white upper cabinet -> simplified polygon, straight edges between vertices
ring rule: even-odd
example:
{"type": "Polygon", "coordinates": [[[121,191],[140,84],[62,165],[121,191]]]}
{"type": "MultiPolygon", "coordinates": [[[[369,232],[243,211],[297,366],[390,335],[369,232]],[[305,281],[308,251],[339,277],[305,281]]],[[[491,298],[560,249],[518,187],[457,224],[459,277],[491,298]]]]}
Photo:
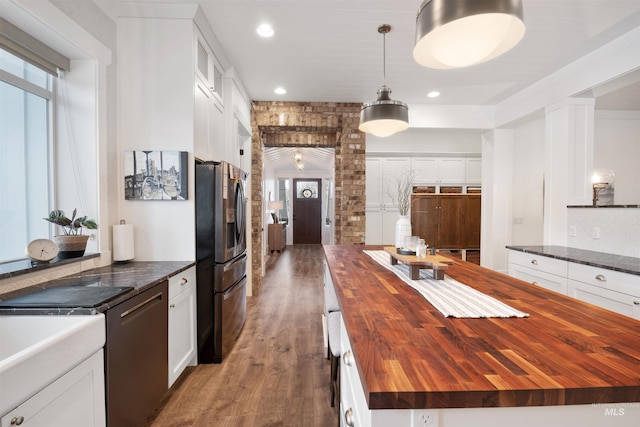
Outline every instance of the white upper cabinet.
{"type": "Polygon", "coordinates": [[[438,180],[438,163],[437,158],[429,157],[423,157],[419,158],[412,158],[412,168],[414,172],[414,181],[417,183],[436,183],[438,180]]]}
{"type": "Polygon", "coordinates": [[[388,192],[395,194],[396,189],[397,179],[404,173],[408,173],[411,168],[410,158],[406,157],[394,157],[390,158],[366,158],[366,204],[368,207],[375,206],[387,206],[392,207],[393,201],[388,192]]]}
{"type": "Polygon", "coordinates": [[[471,184],[480,184],[482,181],[482,159],[478,157],[479,158],[465,158],[465,173],[466,183],[471,184]]]}
{"type": "Polygon", "coordinates": [[[414,181],[418,184],[464,184],[466,180],[465,177],[465,157],[414,157],[412,160],[412,168],[414,171],[415,177],[414,181]]]}
{"type": "Polygon", "coordinates": [[[203,81],[214,96],[221,102],[223,94],[222,73],[221,68],[218,64],[209,46],[204,38],[196,28],[194,37],[195,45],[195,53],[194,57],[195,61],[195,71],[197,76],[203,81]]]}
{"type": "Polygon", "coordinates": [[[195,62],[194,66],[195,72],[194,80],[195,84],[194,93],[194,154],[196,158],[203,160],[229,160],[226,158],[225,129],[223,97],[223,88],[222,73],[210,48],[199,31],[194,26],[194,34],[195,52],[194,56],[195,62]]]}

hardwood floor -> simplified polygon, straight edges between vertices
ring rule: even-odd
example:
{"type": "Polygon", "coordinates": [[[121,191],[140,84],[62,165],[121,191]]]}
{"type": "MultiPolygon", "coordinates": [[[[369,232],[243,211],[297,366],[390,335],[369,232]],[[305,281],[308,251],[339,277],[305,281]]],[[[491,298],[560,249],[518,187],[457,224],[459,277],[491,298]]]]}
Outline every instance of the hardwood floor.
{"type": "Polygon", "coordinates": [[[222,364],[189,367],[164,398],[162,405],[147,425],[151,427],[172,426],[258,427],[293,426],[326,427],[338,425],[337,410],[330,406],[329,386],[330,370],[329,362],[323,356],[321,315],[323,311],[323,264],[324,254],[321,245],[293,245],[282,252],[272,254],[267,263],[266,274],[258,294],[248,298],[247,320],[239,340],[222,364]]]}

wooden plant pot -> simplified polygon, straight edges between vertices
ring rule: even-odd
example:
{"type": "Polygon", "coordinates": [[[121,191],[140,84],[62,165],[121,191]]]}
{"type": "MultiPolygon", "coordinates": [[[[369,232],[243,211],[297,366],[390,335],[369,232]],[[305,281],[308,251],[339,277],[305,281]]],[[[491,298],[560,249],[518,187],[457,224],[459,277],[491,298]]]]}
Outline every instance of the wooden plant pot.
{"type": "Polygon", "coordinates": [[[58,259],[65,259],[79,257],[83,257],[89,237],[88,235],[59,235],[53,237],[60,250],[58,255],[58,259]]]}

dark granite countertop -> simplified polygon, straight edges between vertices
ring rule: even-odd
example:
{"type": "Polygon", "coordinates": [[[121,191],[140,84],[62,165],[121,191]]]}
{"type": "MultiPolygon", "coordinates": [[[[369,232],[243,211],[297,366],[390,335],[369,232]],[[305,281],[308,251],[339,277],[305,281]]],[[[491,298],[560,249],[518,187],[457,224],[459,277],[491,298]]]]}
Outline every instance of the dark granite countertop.
{"type": "Polygon", "coordinates": [[[194,265],[194,261],[168,261],[148,262],[135,261],[124,263],[115,263],[108,266],[100,267],[10,292],[0,295],[0,302],[43,289],[65,286],[95,286],[116,287],[129,286],[134,288],[95,308],[49,308],[5,310],[2,314],[22,314],[81,315],[94,314],[105,311],[158,284],[194,265]]]}
{"type": "Polygon", "coordinates": [[[24,259],[0,264],[0,280],[3,279],[9,278],[44,270],[51,268],[99,257],[100,253],[92,253],[90,254],[85,254],[81,257],[76,258],[60,259],[56,258],[50,262],[44,263],[36,263],[28,259],[24,259]]]}
{"type": "Polygon", "coordinates": [[[506,246],[506,248],[527,253],[529,253],[591,266],[609,269],[635,275],[640,275],[640,258],[633,257],[567,247],[561,246],[506,246]]]}
{"type": "Polygon", "coordinates": [[[595,209],[614,208],[640,208],[640,205],[634,204],[626,204],[624,205],[568,205],[567,208],[585,208],[589,209],[591,208],[595,209]]]}

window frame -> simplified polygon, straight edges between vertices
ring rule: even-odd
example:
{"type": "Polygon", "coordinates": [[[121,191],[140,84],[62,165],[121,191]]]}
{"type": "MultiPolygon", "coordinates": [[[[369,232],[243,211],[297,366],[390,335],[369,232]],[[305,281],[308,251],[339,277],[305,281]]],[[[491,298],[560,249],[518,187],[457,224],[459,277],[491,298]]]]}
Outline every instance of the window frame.
{"type": "MultiPolygon", "coordinates": [[[[47,212],[42,213],[42,217],[46,216],[55,201],[55,162],[54,155],[55,151],[56,117],[57,100],[56,95],[58,77],[45,71],[48,89],[31,82],[25,78],[18,76],[3,69],[0,69],[0,81],[29,94],[42,98],[45,102],[46,118],[46,144],[45,142],[46,153],[47,183],[45,196],[46,200],[47,212]]],[[[11,242],[17,244],[24,245],[25,249],[29,242],[35,238],[31,231],[33,222],[27,219],[25,232],[26,242],[11,242]]],[[[17,258],[0,258],[0,265],[18,261],[29,260],[25,250],[24,256],[17,258]]],[[[47,236],[37,236],[40,238],[52,238],[52,226],[46,225],[47,236]]],[[[40,68],[22,58],[16,57],[25,63],[40,69],[40,68]]],[[[13,55],[13,52],[0,47],[3,50],[13,55]]],[[[21,179],[27,179],[25,174],[21,179]]]]}

